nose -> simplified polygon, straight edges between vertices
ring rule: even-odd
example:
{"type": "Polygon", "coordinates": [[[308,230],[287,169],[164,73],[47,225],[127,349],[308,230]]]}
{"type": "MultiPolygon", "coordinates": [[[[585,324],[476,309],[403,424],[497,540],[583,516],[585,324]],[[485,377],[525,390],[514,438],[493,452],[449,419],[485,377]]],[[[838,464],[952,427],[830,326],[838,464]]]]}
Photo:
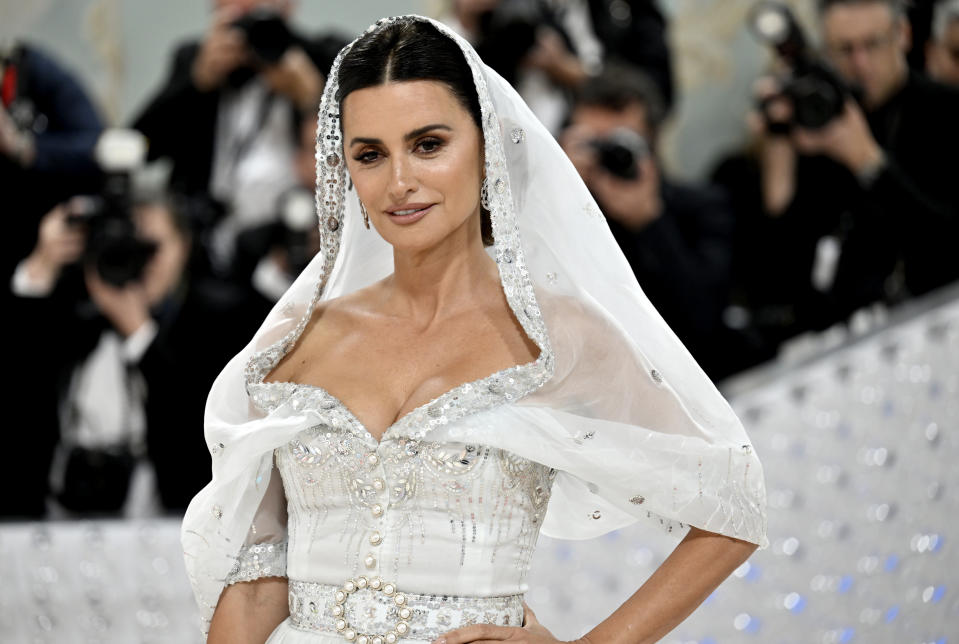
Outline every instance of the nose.
{"type": "Polygon", "coordinates": [[[408,160],[401,155],[395,155],[392,160],[391,173],[388,191],[390,198],[395,202],[401,202],[410,194],[415,192],[417,185],[413,171],[408,160]]]}

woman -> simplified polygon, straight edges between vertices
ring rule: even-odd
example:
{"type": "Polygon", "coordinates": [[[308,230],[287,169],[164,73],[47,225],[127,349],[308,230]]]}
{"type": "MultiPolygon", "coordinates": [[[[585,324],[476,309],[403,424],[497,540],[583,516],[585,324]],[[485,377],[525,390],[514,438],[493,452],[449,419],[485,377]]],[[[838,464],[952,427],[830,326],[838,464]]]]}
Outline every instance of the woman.
{"type": "Polygon", "coordinates": [[[480,63],[467,43],[424,17],[381,20],[339,55],[319,108],[317,196],[323,250],[274,309],[250,345],[229,364],[211,390],[206,420],[215,476],[186,512],[183,535],[187,567],[213,642],[287,642],[354,641],[358,644],[392,644],[400,640],[462,642],[496,639],[555,640],[522,609],[525,578],[538,534],[586,539],[643,518],[688,534],[663,566],[632,598],[588,635],[591,641],[653,642],[673,628],[765,539],[765,497],[761,468],[735,415],[647,302],[583,184],[557,145],[508,85],[480,63]]]}

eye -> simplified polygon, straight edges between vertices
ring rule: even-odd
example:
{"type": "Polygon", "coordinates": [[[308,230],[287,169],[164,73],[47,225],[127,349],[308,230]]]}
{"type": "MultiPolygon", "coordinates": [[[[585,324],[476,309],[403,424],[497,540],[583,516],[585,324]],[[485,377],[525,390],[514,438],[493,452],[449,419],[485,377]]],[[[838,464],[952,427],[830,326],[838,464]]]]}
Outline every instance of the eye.
{"type": "Polygon", "coordinates": [[[368,149],[362,151],[358,154],[354,155],[353,159],[363,164],[370,164],[376,162],[380,157],[379,151],[368,149]]]}
{"type": "Polygon", "coordinates": [[[416,148],[423,153],[430,154],[436,152],[444,145],[444,141],[436,137],[427,137],[417,142],[416,148]]]}

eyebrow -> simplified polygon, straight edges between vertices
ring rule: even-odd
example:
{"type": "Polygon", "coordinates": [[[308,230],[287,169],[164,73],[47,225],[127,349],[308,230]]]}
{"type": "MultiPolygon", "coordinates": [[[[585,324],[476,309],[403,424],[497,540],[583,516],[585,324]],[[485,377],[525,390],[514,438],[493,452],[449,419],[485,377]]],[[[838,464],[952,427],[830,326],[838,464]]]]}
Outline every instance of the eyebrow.
{"type": "MultiPolygon", "coordinates": [[[[408,141],[414,139],[423,134],[432,130],[440,129],[441,130],[452,131],[452,128],[443,124],[430,124],[411,131],[405,135],[404,139],[408,141]]],[[[382,144],[382,140],[375,138],[355,137],[350,140],[350,146],[358,144],[382,144]]]]}

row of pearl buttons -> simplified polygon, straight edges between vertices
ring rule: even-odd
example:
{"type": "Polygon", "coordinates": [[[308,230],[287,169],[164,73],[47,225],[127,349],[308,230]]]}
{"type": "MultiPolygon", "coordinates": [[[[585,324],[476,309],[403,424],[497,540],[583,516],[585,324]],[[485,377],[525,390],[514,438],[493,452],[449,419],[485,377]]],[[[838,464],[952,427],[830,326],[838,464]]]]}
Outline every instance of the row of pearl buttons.
{"type": "MultiPolygon", "coordinates": [[[[369,542],[371,546],[376,547],[382,543],[383,539],[380,531],[373,531],[369,538],[369,542]]],[[[376,556],[371,552],[364,558],[364,564],[366,568],[371,570],[375,568],[377,564],[376,556]]],[[[371,508],[371,513],[373,517],[378,519],[384,515],[384,508],[380,503],[376,503],[371,508]]],[[[377,477],[373,481],[372,487],[378,492],[384,491],[386,487],[385,482],[382,478],[377,477]]],[[[370,467],[375,467],[379,464],[379,459],[376,453],[371,452],[367,457],[367,461],[370,467]]]]}

